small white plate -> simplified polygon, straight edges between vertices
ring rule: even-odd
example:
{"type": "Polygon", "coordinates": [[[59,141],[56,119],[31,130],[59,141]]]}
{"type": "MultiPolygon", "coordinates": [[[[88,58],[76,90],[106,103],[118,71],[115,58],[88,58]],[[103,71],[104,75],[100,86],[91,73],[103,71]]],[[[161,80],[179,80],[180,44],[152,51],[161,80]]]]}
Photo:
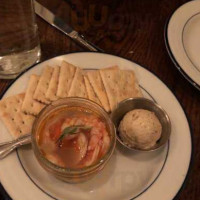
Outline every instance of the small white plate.
{"type": "MultiPolygon", "coordinates": [[[[60,181],[48,174],[42,169],[36,160],[30,145],[17,150],[0,162],[0,179],[2,184],[13,200],[19,200],[23,199],[30,200],[40,199],[41,200],[53,200],[51,199],[64,200],[68,199],[73,200],[126,200],[133,199],[142,200],[153,199],[172,200],[176,195],[180,189],[187,175],[190,163],[192,150],[191,135],[187,119],[183,110],[176,98],[163,82],[146,69],[135,63],[119,57],[111,55],[99,53],[81,53],[74,53],[57,57],[46,61],[36,65],[16,79],[7,90],[3,96],[3,98],[19,93],[25,90],[28,81],[31,74],[40,74],[43,68],[47,65],[59,65],[63,59],[83,68],[90,69],[106,67],[113,65],[117,65],[122,69],[127,69],[134,70],[139,81],[140,86],[144,95],[160,104],[167,111],[172,123],[172,131],[170,140],[165,147],[157,151],[145,153],[131,152],[125,149],[118,144],[113,156],[105,168],[96,176],[87,182],[79,184],[68,184],[60,181]]],[[[0,142],[10,139],[10,135],[0,120],[0,125],[1,133],[0,142]]]]}
{"type": "Polygon", "coordinates": [[[169,54],[171,58],[175,65],[187,80],[198,89],[200,90],[200,0],[191,1],[183,5],[176,10],[171,16],[166,25],[165,34],[165,43],[169,54]]]}

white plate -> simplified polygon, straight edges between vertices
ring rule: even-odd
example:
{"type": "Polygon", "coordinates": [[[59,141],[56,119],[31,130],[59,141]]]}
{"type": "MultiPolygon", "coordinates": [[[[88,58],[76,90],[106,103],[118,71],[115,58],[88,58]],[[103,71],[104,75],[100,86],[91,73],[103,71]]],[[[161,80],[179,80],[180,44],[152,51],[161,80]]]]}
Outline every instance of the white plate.
{"type": "Polygon", "coordinates": [[[171,58],[174,63],[179,70],[190,83],[200,90],[200,0],[191,1],[183,5],[176,10],[172,15],[166,25],[165,34],[166,47],[171,58]]]}
{"type": "MultiPolygon", "coordinates": [[[[59,65],[63,59],[74,64],[87,69],[107,67],[113,65],[117,65],[122,69],[127,69],[134,70],[136,74],[143,92],[146,97],[154,100],[160,104],[168,113],[172,123],[172,132],[170,141],[164,148],[154,152],[148,153],[134,153],[124,149],[118,144],[113,156],[103,171],[89,181],[81,184],[69,184],[62,182],[47,174],[38,164],[34,156],[30,146],[17,150],[0,162],[0,179],[2,184],[9,194],[15,200],[22,200],[20,199],[33,200],[37,199],[44,200],[56,199],[61,200],[67,199],[74,200],[103,200],[122,200],[135,199],[140,200],[155,199],[169,200],[173,199],[181,187],[187,174],[191,158],[192,145],[191,144],[191,135],[189,125],[183,110],[176,98],[166,86],[153,74],[137,64],[119,57],[106,54],[96,53],[74,53],[57,57],[36,65],[18,78],[8,89],[2,98],[24,91],[31,74],[40,74],[44,66],[48,65],[59,65]]],[[[0,142],[10,139],[9,133],[0,121],[1,135],[0,142]]]]}

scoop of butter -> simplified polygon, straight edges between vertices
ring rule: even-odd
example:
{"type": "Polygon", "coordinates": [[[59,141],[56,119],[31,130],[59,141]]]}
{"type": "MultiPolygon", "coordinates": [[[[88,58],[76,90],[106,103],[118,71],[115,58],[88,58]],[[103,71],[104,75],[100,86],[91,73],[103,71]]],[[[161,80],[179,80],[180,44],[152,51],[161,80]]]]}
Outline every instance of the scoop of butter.
{"type": "Polygon", "coordinates": [[[150,148],[154,146],[161,136],[162,131],[162,127],[160,122],[154,113],[150,111],[142,109],[134,109],[126,114],[121,121],[119,127],[119,134],[124,143],[129,146],[141,149],[146,149],[150,148]]]}

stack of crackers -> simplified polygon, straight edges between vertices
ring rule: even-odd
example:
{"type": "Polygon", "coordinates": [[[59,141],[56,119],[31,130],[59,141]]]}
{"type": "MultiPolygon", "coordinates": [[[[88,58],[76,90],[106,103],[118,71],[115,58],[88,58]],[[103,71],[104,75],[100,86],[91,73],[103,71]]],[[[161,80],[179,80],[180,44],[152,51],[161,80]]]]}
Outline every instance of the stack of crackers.
{"type": "Polygon", "coordinates": [[[16,138],[31,132],[32,125],[36,116],[45,106],[58,99],[68,97],[78,97],[87,98],[101,105],[107,112],[111,112],[117,105],[121,101],[127,98],[134,97],[140,97],[142,94],[139,88],[134,72],[131,70],[121,70],[116,66],[111,67],[98,70],[90,70],[86,71],[67,62],[63,61],[60,66],[51,67],[47,65],[40,76],[35,74],[31,75],[25,93],[18,94],[4,99],[0,101],[0,117],[12,135],[16,138]]]}

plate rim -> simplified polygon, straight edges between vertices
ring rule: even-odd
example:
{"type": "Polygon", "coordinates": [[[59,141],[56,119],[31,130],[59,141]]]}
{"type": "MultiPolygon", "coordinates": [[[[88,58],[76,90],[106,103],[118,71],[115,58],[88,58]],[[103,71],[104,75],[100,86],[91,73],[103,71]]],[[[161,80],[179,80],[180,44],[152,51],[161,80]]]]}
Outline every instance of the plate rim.
{"type": "MultiPolygon", "coordinates": [[[[112,56],[124,59],[130,62],[134,63],[138,65],[146,70],[151,73],[162,82],[165,87],[172,93],[179,104],[185,116],[188,123],[190,133],[191,143],[190,161],[189,162],[187,172],[181,186],[175,195],[172,200],[176,200],[186,185],[188,181],[189,176],[190,176],[194,158],[194,149],[193,134],[193,130],[191,124],[191,122],[188,116],[183,107],[182,103],[173,91],[167,85],[162,79],[153,72],[153,70],[149,69],[144,65],[143,65],[136,61],[131,60],[131,59],[120,56],[114,54],[102,52],[81,51],[75,51],[77,52],[71,52],[55,56],[34,64],[21,73],[14,79],[13,79],[3,91],[0,96],[0,101],[4,95],[7,91],[12,85],[15,81],[28,71],[33,68],[37,65],[54,58],[67,55],[70,54],[89,53],[96,54],[103,54],[112,56]]],[[[7,197],[11,199],[11,198],[1,183],[0,181],[0,186],[2,187],[3,191],[7,196],[7,197]]]]}
{"type": "MultiPolygon", "coordinates": [[[[173,53],[169,44],[168,35],[168,28],[169,23],[173,16],[176,12],[176,11],[182,7],[187,5],[188,4],[192,3],[195,1],[191,1],[187,2],[183,4],[177,8],[170,14],[165,23],[164,30],[164,40],[166,48],[166,49],[171,60],[175,66],[185,79],[192,85],[197,89],[200,91],[200,84],[199,84],[192,79],[183,69],[176,59],[173,53]]],[[[193,15],[188,18],[188,20],[193,16],[193,15]]],[[[192,63],[191,63],[192,65],[194,64],[192,63]]],[[[194,67],[196,68],[195,65],[194,67]]],[[[184,50],[185,52],[185,49],[184,50]]]]}

